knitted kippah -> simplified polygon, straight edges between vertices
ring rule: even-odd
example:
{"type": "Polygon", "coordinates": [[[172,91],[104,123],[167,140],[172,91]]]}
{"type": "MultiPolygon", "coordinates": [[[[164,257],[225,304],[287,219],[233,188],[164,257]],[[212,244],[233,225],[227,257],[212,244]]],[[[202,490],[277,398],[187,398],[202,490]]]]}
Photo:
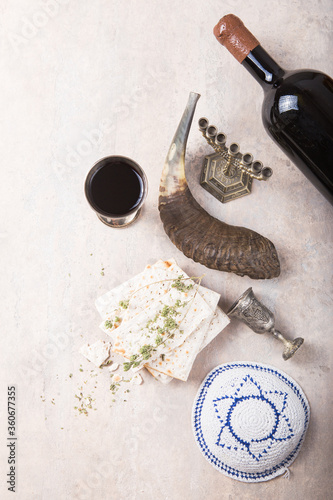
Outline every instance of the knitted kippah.
{"type": "Polygon", "coordinates": [[[288,467],[296,457],[304,439],[309,420],[310,410],[308,402],[301,388],[293,379],[283,372],[265,364],[240,362],[220,365],[210,372],[201,385],[193,405],[192,420],[195,438],[205,458],[216,468],[229,477],[246,482],[255,482],[266,481],[286,472],[288,467]]]}

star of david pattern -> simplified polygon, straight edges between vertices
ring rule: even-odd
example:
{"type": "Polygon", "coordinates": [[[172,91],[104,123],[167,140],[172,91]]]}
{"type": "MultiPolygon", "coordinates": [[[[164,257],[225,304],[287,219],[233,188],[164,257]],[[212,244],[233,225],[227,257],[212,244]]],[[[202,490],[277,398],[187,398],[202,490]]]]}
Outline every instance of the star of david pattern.
{"type": "Polygon", "coordinates": [[[216,444],[229,450],[236,450],[246,451],[252,459],[257,461],[271,449],[273,443],[279,441],[285,441],[294,436],[292,427],[288,418],[284,413],[287,403],[288,393],[281,391],[264,391],[256,381],[250,375],[246,375],[236,388],[233,395],[224,396],[214,399],[214,407],[221,425],[216,444]],[[252,417],[254,421],[247,427],[253,431],[257,431],[254,438],[245,431],[240,435],[237,428],[241,428],[241,425],[237,425],[237,419],[249,420],[252,417]],[[251,408],[257,408],[258,413],[255,415],[251,415],[251,408]]]}

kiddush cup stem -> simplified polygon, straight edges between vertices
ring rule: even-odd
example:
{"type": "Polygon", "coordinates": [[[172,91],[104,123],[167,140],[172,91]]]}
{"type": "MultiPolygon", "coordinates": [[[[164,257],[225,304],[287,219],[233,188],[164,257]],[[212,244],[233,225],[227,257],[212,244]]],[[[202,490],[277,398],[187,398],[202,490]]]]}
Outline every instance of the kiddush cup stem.
{"type": "Polygon", "coordinates": [[[303,343],[304,339],[299,337],[291,341],[285,338],[278,330],[275,330],[271,332],[276,338],[283,342],[284,346],[283,357],[284,361],[290,359],[303,343]]]}

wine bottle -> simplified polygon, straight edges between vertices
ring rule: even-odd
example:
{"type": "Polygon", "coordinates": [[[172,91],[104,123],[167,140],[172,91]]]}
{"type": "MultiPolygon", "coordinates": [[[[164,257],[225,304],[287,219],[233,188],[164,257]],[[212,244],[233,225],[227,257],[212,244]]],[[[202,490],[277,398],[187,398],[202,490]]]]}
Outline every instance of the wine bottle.
{"type": "Polygon", "coordinates": [[[262,118],[265,129],[295,164],[328,200],[333,204],[333,80],[322,72],[308,69],[293,71],[288,71],[279,66],[261,46],[257,39],[249,32],[240,19],[232,14],[223,17],[214,28],[214,34],[219,42],[227,48],[231,53],[251,74],[261,85],[264,91],[264,98],[262,110],[262,118]]]}

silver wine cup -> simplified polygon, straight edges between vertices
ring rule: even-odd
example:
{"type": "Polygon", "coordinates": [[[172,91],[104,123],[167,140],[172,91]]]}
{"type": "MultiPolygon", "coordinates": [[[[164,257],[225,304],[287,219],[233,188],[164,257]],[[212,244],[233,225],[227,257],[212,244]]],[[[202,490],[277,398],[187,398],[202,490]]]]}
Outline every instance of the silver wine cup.
{"type": "Polygon", "coordinates": [[[293,340],[286,339],[279,331],[275,329],[275,318],[273,313],[256,298],[251,287],[244,292],[236,302],[232,305],[227,313],[228,317],[233,317],[243,322],[255,332],[260,334],[268,332],[274,335],[279,340],[283,342],[284,346],[283,354],[282,355],[284,360],[290,359],[303,343],[304,339],[300,337],[293,340]]]}

